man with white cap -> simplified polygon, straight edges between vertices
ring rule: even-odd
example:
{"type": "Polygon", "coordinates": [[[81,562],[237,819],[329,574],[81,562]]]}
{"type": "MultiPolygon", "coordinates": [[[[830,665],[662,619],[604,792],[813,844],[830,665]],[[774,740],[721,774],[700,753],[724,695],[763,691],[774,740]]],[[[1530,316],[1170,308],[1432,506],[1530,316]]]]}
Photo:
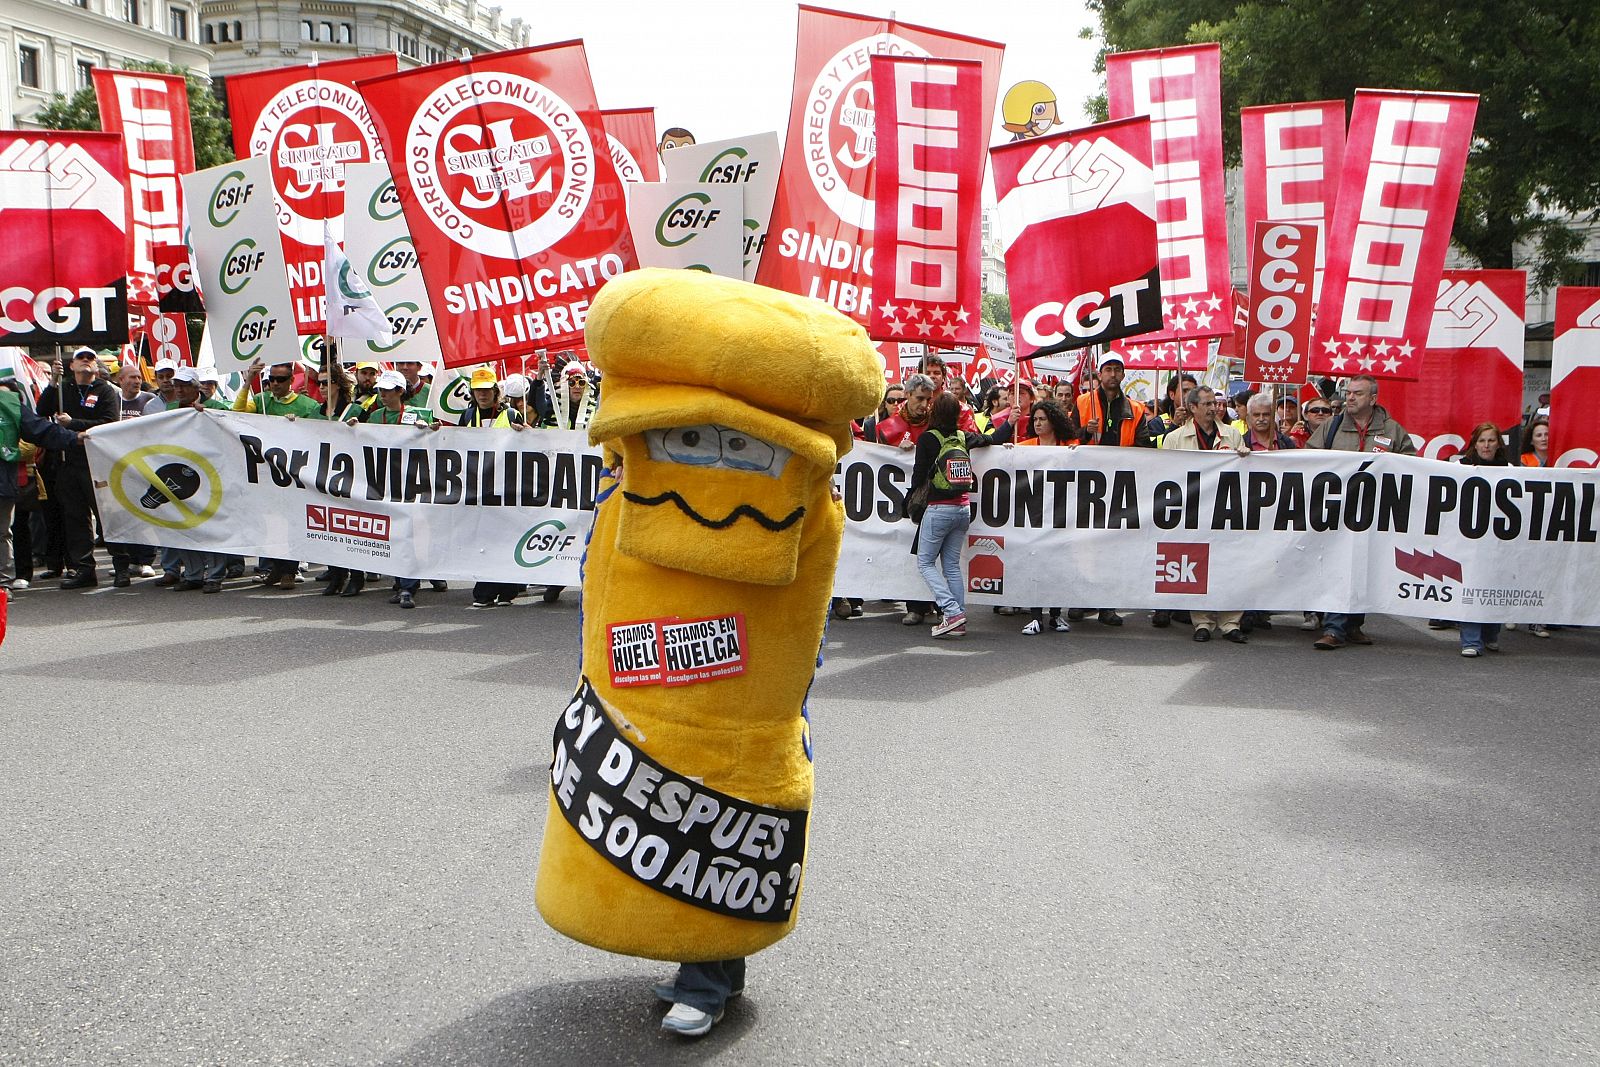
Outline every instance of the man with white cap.
{"type": "MultiPolygon", "coordinates": [[[[87,455],[81,442],[64,451],[55,465],[53,484],[47,484],[47,491],[60,502],[67,572],[61,583],[61,589],[89,588],[98,585],[94,556],[94,496],[87,455]]],[[[71,354],[68,373],[60,382],[46,388],[39,399],[38,414],[78,433],[119,420],[120,408],[117,388],[99,379],[100,364],[94,350],[82,346],[71,354]]],[[[125,569],[115,573],[115,585],[124,586],[130,583],[125,569]]]]}
{"type": "Polygon", "coordinates": [[[172,359],[160,359],[154,365],[154,371],[156,382],[156,392],[163,402],[170,405],[173,398],[172,382],[174,374],[178,368],[178,364],[172,359]]]}
{"type": "MultiPolygon", "coordinates": [[[[287,360],[272,365],[266,376],[267,391],[255,392],[254,385],[266,365],[259,357],[246,368],[243,383],[232,405],[234,411],[285,417],[291,420],[298,418],[321,420],[326,419],[320,405],[314,399],[294,391],[295,361],[287,360]]],[[[289,590],[295,587],[299,566],[298,561],[282,560],[261,557],[258,561],[258,573],[265,572],[260,579],[267,585],[289,590]]]]}

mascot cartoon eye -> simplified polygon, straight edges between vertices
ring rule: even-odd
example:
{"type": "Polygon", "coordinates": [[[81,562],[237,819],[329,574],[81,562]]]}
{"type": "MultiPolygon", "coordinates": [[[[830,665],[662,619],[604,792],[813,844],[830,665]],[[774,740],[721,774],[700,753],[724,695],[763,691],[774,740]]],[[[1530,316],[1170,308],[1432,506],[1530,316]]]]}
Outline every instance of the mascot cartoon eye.
{"type": "Polygon", "coordinates": [[[792,452],[746,433],[729,427],[708,424],[646,431],[645,435],[650,455],[654,460],[700,467],[713,467],[760,474],[775,478],[780,477],[792,452]]]}

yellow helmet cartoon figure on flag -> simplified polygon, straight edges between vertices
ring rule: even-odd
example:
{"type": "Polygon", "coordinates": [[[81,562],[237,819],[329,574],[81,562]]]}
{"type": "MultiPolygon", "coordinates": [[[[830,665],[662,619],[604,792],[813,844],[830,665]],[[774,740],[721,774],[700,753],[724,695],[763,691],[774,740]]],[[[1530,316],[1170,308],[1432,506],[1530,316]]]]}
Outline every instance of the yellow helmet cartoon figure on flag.
{"type": "Polygon", "coordinates": [[[551,926],[575,939],[611,951],[673,961],[721,960],[745,955],[778,941],[795,925],[813,780],[805,702],[817,664],[843,529],[842,507],[831,498],[832,472],[852,443],[851,421],[874,411],[882,390],[882,367],[863,328],[819,301],[697,271],[648,269],[626,274],[605,286],[588,319],[587,346],[607,385],[588,436],[603,448],[612,475],[602,482],[585,568],[581,683],[555,728],[551,797],[538,873],[536,904],[551,926]]]}
{"type": "Polygon", "coordinates": [[[1043,135],[1059,122],[1055,93],[1044,83],[1032,79],[1014,84],[1006,93],[1002,105],[1002,127],[1013,134],[1013,140],[1027,139],[1043,135]]]}

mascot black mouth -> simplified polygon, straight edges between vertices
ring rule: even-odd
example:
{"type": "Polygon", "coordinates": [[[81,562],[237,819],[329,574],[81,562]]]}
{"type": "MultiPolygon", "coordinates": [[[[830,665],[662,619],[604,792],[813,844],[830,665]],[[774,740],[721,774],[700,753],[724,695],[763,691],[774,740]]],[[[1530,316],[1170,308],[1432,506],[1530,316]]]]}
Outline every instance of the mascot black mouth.
{"type": "Polygon", "coordinates": [[[804,505],[797,508],[782,519],[774,520],[749,504],[740,504],[724,518],[717,520],[710,519],[700,514],[675,491],[669,490],[653,497],[643,497],[624,490],[623,495],[627,501],[643,506],[656,506],[670,501],[685,515],[698,524],[711,529],[725,529],[733,525],[741,516],[747,517],[769,531],[778,532],[785,530],[801,519],[805,511],[804,505]]]}

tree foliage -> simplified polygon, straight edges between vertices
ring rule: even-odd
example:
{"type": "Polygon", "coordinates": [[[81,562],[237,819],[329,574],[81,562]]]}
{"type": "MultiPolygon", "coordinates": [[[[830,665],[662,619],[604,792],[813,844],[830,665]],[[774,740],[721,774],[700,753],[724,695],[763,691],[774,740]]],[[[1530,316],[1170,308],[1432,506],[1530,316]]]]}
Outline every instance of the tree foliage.
{"type": "MultiPolygon", "coordinates": [[[[197,169],[204,169],[234,160],[231,125],[208,79],[204,76],[160,62],[129,62],[128,70],[184,75],[186,80],[197,169]]],[[[59,130],[100,130],[101,125],[97,99],[92,86],[78,91],[70,97],[57,93],[35,118],[45,128],[59,130]]]]}
{"type": "Polygon", "coordinates": [[[1475,134],[1453,235],[1456,244],[1487,267],[1511,267],[1514,243],[1531,243],[1535,282],[1549,285],[1572,273],[1583,237],[1577,228],[1600,219],[1600,118],[1600,4],[1587,0],[1090,0],[1110,52],[1216,41],[1222,45],[1224,135],[1229,161],[1239,160],[1239,109],[1247,106],[1328,99],[1352,100],[1357,87],[1472,92],[1480,95],[1475,134]]]}
{"type": "Polygon", "coordinates": [[[1012,330],[1012,316],[1009,296],[1005,293],[992,292],[985,294],[982,298],[980,314],[981,321],[997,328],[1008,332],[1012,330]]]}

